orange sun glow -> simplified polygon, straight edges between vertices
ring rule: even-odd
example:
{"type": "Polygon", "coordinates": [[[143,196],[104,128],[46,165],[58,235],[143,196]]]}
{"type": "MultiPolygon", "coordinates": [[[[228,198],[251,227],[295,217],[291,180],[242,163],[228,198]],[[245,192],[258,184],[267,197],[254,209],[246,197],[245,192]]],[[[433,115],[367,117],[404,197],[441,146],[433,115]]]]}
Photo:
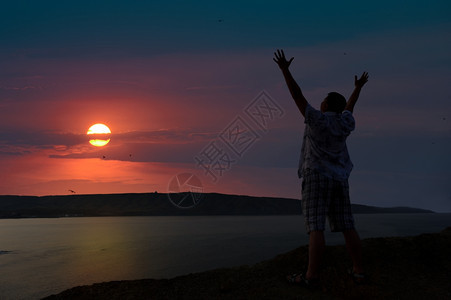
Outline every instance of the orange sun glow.
{"type": "Polygon", "coordinates": [[[105,146],[105,145],[109,144],[111,131],[110,130],[107,126],[103,124],[98,123],[93,125],[88,129],[87,134],[90,138],[89,143],[94,146],[99,147],[105,146]]]}

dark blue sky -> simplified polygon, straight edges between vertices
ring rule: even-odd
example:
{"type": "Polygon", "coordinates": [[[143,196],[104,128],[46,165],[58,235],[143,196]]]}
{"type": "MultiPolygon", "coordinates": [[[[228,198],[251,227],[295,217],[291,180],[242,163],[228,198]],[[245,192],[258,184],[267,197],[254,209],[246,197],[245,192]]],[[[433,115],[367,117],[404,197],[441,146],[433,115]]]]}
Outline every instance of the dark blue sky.
{"type": "MultiPolygon", "coordinates": [[[[117,51],[135,51],[141,55],[155,54],[159,51],[170,52],[201,51],[240,49],[252,49],[277,45],[288,47],[306,46],[356,38],[370,34],[394,32],[405,29],[414,30],[432,26],[442,26],[449,22],[450,5],[448,1],[386,1],[368,2],[359,5],[352,1],[329,1],[325,2],[281,1],[276,3],[272,1],[129,1],[80,1],[76,2],[54,1],[12,1],[3,4],[0,21],[0,33],[2,37],[2,46],[11,49],[50,50],[61,51],[60,55],[69,55],[68,48],[74,48],[74,55],[86,53],[94,55],[117,51]]],[[[447,31],[443,27],[444,39],[447,31]]]]}

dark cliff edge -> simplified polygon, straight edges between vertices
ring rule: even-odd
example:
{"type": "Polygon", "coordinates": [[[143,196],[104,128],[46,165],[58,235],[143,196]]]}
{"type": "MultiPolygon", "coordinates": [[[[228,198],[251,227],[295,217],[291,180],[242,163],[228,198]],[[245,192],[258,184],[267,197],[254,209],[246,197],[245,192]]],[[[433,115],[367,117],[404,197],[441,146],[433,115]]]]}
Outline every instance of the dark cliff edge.
{"type": "Polygon", "coordinates": [[[313,292],[302,287],[289,285],[285,279],[285,275],[300,272],[307,265],[308,247],[304,246],[254,265],[219,269],[167,279],[148,279],[100,283],[72,288],[57,295],[48,296],[47,300],[68,299],[94,299],[98,300],[133,299],[297,299],[427,299],[451,299],[451,293],[451,262],[449,254],[451,247],[451,226],[441,232],[410,237],[369,238],[362,241],[365,268],[369,276],[369,283],[357,286],[347,275],[347,270],[351,265],[344,245],[326,247],[320,278],[321,288],[313,292]]]}
{"type": "MultiPolygon", "coordinates": [[[[77,217],[100,216],[188,216],[211,215],[292,215],[301,214],[300,200],[295,199],[268,197],[257,197],[241,195],[233,195],[213,193],[192,195],[187,193],[174,194],[158,193],[132,193],[128,194],[100,194],[78,195],[46,196],[18,196],[0,195],[0,218],[30,218],[53,217],[77,217]],[[199,202],[193,207],[187,208],[193,205],[192,199],[199,202]],[[180,204],[178,208],[174,203],[180,204]]],[[[362,213],[433,213],[432,211],[415,208],[404,207],[384,208],[353,204],[353,212],[357,214],[362,213]]]]}

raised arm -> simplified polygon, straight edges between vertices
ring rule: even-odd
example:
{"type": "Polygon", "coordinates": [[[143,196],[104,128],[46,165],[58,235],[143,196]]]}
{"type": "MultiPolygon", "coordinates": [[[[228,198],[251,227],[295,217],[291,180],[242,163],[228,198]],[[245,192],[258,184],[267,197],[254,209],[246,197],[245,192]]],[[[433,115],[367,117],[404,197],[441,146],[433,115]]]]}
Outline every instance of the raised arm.
{"type": "Polygon", "coordinates": [[[290,71],[289,72],[289,67],[294,58],[293,56],[288,62],[286,59],[283,50],[278,50],[274,53],[275,57],[273,59],[278,65],[282,72],[290,92],[300,112],[305,116],[305,111],[308,103],[302,93],[301,89],[294,79],[290,71]]]}
{"type": "Polygon", "coordinates": [[[351,112],[353,112],[354,107],[358,99],[362,88],[368,80],[368,76],[369,77],[367,72],[363,72],[363,73],[359,79],[358,80],[356,75],[355,78],[355,86],[354,90],[346,104],[345,109],[351,112]]]}

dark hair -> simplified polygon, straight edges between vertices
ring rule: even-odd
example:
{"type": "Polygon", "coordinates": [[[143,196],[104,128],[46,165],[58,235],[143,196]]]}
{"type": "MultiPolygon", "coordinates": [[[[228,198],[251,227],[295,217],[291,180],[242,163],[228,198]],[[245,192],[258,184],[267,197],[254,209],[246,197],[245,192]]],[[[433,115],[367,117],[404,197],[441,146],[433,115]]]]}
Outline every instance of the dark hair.
{"type": "Polygon", "coordinates": [[[336,92],[329,92],[328,95],[326,99],[328,107],[328,111],[332,111],[335,112],[340,113],[344,110],[346,105],[346,101],[345,97],[340,94],[336,92]]]}

